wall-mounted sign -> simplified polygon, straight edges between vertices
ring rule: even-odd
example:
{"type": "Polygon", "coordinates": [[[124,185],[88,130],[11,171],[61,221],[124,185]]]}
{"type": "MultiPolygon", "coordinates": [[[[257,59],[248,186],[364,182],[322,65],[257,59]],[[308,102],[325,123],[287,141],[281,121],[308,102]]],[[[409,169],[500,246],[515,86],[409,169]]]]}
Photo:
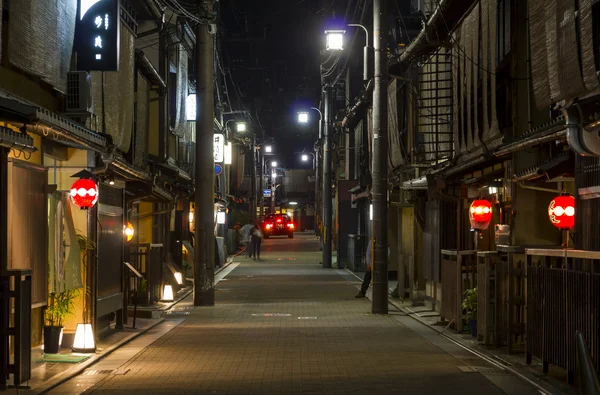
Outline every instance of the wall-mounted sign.
{"type": "Polygon", "coordinates": [[[222,166],[219,164],[215,164],[215,175],[220,175],[222,172],[222,166]]]}
{"type": "Polygon", "coordinates": [[[77,52],[77,66],[80,71],[119,71],[119,56],[120,50],[119,46],[120,24],[120,0],[78,0],[78,14],[75,40],[77,52]]]}
{"type": "Polygon", "coordinates": [[[264,189],[263,192],[263,197],[271,197],[271,193],[272,193],[271,189],[264,189]]]}
{"type": "Polygon", "coordinates": [[[214,162],[217,163],[222,163],[224,160],[224,142],[225,138],[224,135],[220,134],[214,134],[214,162]]]}
{"type": "Polygon", "coordinates": [[[196,122],[197,118],[196,114],[197,114],[196,94],[189,94],[186,99],[186,117],[187,121],[196,122]]]}

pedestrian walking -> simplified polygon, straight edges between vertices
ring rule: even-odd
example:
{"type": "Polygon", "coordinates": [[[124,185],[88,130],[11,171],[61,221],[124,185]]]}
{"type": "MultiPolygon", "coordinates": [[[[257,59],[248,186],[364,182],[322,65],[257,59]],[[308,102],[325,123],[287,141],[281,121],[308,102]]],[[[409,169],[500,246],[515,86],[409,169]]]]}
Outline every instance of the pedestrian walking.
{"type": "MultiPolygon", "coordinates": [[[[361,288],[359,292],[354,298],[364,298],[369,287],[372,277],[372,265],[373,255],[372,248],[373,240],[369,240],[366,252],[365,261],[366,259],[366,270],[361,288]]],[[[390,255],[390,248],[388,245],[388,260],[390,255]]]]}
{"type": "Polygon", "coordinates": [[[249,258],[253,257],[252,256],[252,244],[251,240],[252,232],[255,226],[251,223],[253,222],[249,222],[243,226],[240,230],[241,240],[242,244],[245,246],[246,250],[246,256],[249,258]]]}
{"type": "Polygon", "coordinates": [[[257,223],[252,230],[251,239],[252,249],[252,253],[253,259],[258,260],[256,259],[260,260],[260,253],[261,245],[263,238],[263,233],[259,224],[257,223]]]}

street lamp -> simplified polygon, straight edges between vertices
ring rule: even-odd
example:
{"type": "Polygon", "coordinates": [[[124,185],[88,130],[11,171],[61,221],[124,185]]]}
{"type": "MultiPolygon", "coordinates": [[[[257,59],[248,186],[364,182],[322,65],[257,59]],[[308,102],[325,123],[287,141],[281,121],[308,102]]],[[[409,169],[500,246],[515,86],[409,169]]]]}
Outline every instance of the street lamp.
{"type": "Polygon", "coordinates": [[[309,113],[307,112],[298,112],[298,122],[304,124],[308,123],[309,119],[309,113]]]}
{"type": "Polygon", "coordinates": [[[268,145],[266,146],[265,147],[265,152],[267,153],[271,153],[272,151],[272,146],[268,145]]]}
{"type": "Polygon", "coordinates": [[[234,122],[236,123],[235,130],[238,133],[243,133],[247,132],[248,128],[248,126],[246,122],[232,119],[228,120],[227,120],[225,124],[225,129],[227,129],[228,125],[230,122],[234,122]]]}
{"type": "Polygon", "coordinates": [[[343,50],[343,39],[345,30],[325,30],[326,38],[326,50],[343,50]]]}
{"type": "Polygon", "coordinates": [[[271,167],[277,167],[277,162],[276,161],[272,161],[271,163],[271,167]]]}
{"type": "Polygon", "coordinates": [[[277,173],[275,172],[274,171],[271,175],[272,178],[275,179],[277,178],[277,173]]]}
{"type": "Polygon", "coordinates": [[[311,155],[313,160],[313,168],[315,168],[316,164],[316,157],[314,153],[310,152],[308,153],[303,153],[301,156],[301,160],[304,162],[308,162],[309,160],[309,155],[311,155]]]}

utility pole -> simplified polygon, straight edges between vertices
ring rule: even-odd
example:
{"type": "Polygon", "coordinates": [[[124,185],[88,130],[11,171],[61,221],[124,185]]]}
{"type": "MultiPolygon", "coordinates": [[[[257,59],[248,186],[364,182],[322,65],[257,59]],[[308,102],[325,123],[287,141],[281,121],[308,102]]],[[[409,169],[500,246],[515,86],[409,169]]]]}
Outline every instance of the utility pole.
{"type": "Polygon", "coordinates": [[[256,184],[257,175],[256,146],[256,139],[253,134],[251,143],[252,159],[252,168],[251,175],[252,179],[251,184],[251,195],[249,213],[249,218],[253,225],[256,221],[256,208],[257,206],[256,201],[257,197],[256,184]]]}
{"type": "Polygon", "coordinates": [[[373,4],[374,24],[374,49],[375,55],[373,103],[372,172],[372,193],[373,211],[372,234],[375,239],[373,274],[372,314],[388,314],[388,254],[387,231],[387,170],[388,146],[387,75],[387,9],[386,0],[374,0],[373,4]]]}
{"type": "Polygon", "coordinates": [[[264,187],[264,155],[262,143],[258,152],[260,168],[259,175],[259,185],[260,213],[259,220],[263,221],[264,211],[264,191],[263,193],[264,187]]]}
{"type": "MultiPolygon", "coordinates": [[[[214,263],[215,259],[214,224],[214,141],[213,130],[214,106],[214,91],[213,78],[214,56],[213,52],[214,44],[213,37],[208,30],[209,26],[205,24],[198,24],[196,31],[197,113],[196,118],[195,180],[195,219],[194,290],[194,306],[214,306],[214,263]]],[[[212,12],[212,1],[198,0],[199,9],[207,8],[209,16],[212,12]]]]}
{"type": "Polygon", "coordinates": [[[313,109],[319,112],[318,139],[314,146],[315,150],[315,159],[314,157],[315,165],[314,164],[315,172],[315,232],[318,236],[322,236],[318,227],[322,217],[320,197],[321,191],[322,190],[321,183],[322,176],[321,173],[320,159],[320,155],[322,140],[322,129],[323,119],[321,111],[317,108],[313,109]]]}
{"type": "Polygon", "coordinates": [[[323,199],[322,203],[323,207],[323,220],[324,224],[323,235],[323,268],[332,268],[332,192],[331,188],[332,184],[332,158],[331,153],[332,141],[331,134],[332,130],[331,119],[331,100],[332,88],[328,83],[324,89],[324,118],[325,126],[324,134],[325,139],[323,151],[323,171],[324,175],[323,180],[323,199]]]}
{"type": "MultiPolygon", "coordinates": [[[[276,177],[273,177],[271,174],[271,205],[270,212],[271,214],[275,214],[275,203],[276,183],[276,177]]],[[[273,170],[273,172],[276,172],[276,170],[273,170]]]]}

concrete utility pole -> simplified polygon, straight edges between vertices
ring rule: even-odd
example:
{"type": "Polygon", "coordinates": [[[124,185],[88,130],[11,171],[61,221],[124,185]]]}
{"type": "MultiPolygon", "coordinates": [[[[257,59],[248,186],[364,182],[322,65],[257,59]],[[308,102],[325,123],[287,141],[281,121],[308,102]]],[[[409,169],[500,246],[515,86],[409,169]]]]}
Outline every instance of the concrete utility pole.
{"type": "Polygon", "coordinates": [[[263,146],[261,143],[260,150],[258,151],[260,168],[259,175],[259,192],[260,205],[259,203],[260,209],[260,213],[259,220],[263,220],[264,214],[264,191],[263,193],[264,187],[264,157],[263,146]]]}
{"type": "MultiPolygon", "coordinates": [[[[214,138],[213,134],[214,100],[213,70],[214,60],[213,50],[214,46],[213,36],[209,32],[209,26],[205,24],[198,24],[196,32],[197,109],[196,122],[195,179],[195,239],[194,270],[194,306],[214,306],[214,264],[215,258],[214,223],[214,138]]],[[[206,8],[209,14],[212,12],[212,1],[198,0],[199,9],[206,8]]]]}
{"type": "Polygon", "coordinates": [[[372,175],[372,195],[373,211],[372,234],[375,239],[373,274],[372,314],[388,314],[388,269],[387,216],[387,172],[388,146],[387,75],[387,9],[386,0],[374,0],[373,4],[374,24],[374,45],[375,57],[373,102],[372,175]]]}
{"type": "Polygon", "coordinates": [[[332,189],[332,158],[331,154],[332,140],[331,136],[332,132],[332,126],[331,102],[332,88],[329,84],[324,87],[324,120],[325,124],[324,132],[325,138],[323,150],[323,192],[322,197],[324,230],[323,228],[323,252],[322,256],[323,260],[323,268],[332,268],[332,189]]]}
{"type": "Polygon", "coordinates": [[[251,175],[252,179],[251,182],[251,195],[249,211],[249,218],[252,223],[256,222],[257,193],[256,188],[257,175],[256,146],[256,140],[255,136],[252,136],[251,148],[252,154],[252,168],[251,175]]]}
{"type": "Polygon", "coordinates": [[[315,159],[314,157],[315,166],[314,164],[315,172],[315,234],[321,236],[319,227],[319,223],[322,217],[320,197],[321,191],[322,190],[321,183],[322,176],[321,171],[321,160],[320,155],[322,140],[322,130],[323,118],[321,110],[317,107],[313,107],[313,109],[319,113],[318,138],[315,144],[315,159]]]}
{"type": "MultiPolygon", "coordinates": [[[[271,202],[270,212],[271,214],[275,214],[275,206],[276,198],[275,200],[276,186],[276,177],[272,177],[272,174],[271,176],[271,199],[270,204],[271,202]]],[[[272,172],[275,172],[277,170],[272,170],[272,172]]]]}

